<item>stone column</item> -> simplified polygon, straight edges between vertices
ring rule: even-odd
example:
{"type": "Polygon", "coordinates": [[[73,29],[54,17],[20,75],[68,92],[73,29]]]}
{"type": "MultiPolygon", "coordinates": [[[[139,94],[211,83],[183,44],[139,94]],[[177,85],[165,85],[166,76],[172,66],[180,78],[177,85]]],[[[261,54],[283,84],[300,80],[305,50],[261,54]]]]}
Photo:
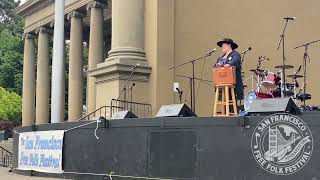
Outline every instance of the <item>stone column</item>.
{"type": "Polygon", "coordinates": [[[49,123],[49,91],[50,93],[49,86],[49,39],[50,33],[52,33],[50,29],[42,27],[41,28],[37,30],[38,36],[38,48],[37,69],[36,94],[36,124],[44,124],[49,123]]]}
{"type": "Polygon", "coordinates": [[[22,103],[22,126],[29,126],[34,124],[35,114],[35,51],[34,36],[30,34],[26,34],[24,38],[24,53],[23,74],[23,82],[22,103]]]}
{"type": "MultiPolygon", "coordinates": [[[[88,11],[90,8],[91,13],[90,14],[90,27],[89,48],[88,69],[89,71],[96,68],[98,63],[100,63],[104,61],[104,44],[103,29],[104,23],[103,10],[105,6],[104,4],[98,2],[94,2],[89,5],[88,6],[88,11]]],[[[96,91],[95,78],[93,77],[88,76],[87,83],[87,113],[93,112],[96,108],[96,91]]]]}
{"type": "Polygon", "coordinates": [[[69,121],[74,121],[82,117],[83,105],[83,48],[83,14],[75,11],[68,15],[68,18],[71,22],[70,36],[69,69],[69,78],[68,109],[68,117],[69,121]]]}
{"type": "Polygon", "coordinates": [[[112,48],[109,54],[107,61],[115,60],[119,61],[116,63],[127,64],[132,64],[141,63],[140,60],[145,61],[144,40],[144,20],[145,0],[117,0],[112,2],[112,48]]]}

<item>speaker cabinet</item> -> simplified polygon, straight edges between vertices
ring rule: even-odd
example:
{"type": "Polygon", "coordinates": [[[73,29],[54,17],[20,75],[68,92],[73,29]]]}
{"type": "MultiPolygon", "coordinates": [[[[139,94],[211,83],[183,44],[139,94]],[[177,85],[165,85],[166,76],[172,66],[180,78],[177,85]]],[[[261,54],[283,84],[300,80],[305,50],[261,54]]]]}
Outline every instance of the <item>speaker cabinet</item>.
{"type": "Polygon", "coordinates": [[[282,113],[280,112],[287,113],[288,113],[296,115],[301,115],[301,112],[294,102],[291,98],[271,98],[269,99],[257,99],[252,102],[248,111],[248,114],[251,115],[258,115],[256,114],[268,115],[276,113],[282,113]]]}
{"type": "Polygon", "coordinates": [[[173,104],[171,105],[165,105],[161,106],[161,107],[156,116],[157,117],[197,117],[197,115],[185,104],[173,104]]]}
{"type": "Polygon", "coordinates": [[[118,119],[133,118],[138,118],[133,112],[129,111],[117,111],[119,112],[115,112],[112,116],[111,119],[118,119]]]}

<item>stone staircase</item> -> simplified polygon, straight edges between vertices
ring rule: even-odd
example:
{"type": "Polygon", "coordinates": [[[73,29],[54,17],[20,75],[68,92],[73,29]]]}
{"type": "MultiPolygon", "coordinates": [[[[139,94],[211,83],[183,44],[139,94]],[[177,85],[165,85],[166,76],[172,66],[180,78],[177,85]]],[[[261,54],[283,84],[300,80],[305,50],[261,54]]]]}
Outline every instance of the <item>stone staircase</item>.
{"type": "Polygon", "coordinates": [[[12,159],[13,143],[13,138],[9,138],[8,140],[4,140],[0,141],[0,166],[4,166],[11,167],[12,163],[12,159]]]}

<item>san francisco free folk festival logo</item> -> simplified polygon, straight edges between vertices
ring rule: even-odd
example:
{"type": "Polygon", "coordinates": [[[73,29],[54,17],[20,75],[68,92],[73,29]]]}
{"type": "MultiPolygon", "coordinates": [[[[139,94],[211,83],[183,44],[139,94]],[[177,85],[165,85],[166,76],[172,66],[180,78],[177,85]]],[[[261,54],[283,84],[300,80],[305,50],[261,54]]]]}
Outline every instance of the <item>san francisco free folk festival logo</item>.
{"type": "Polygon", "coordinates": [[[256,127],[253,133],[251,141],[251,147],[253,155],[258,164],[265,170],[273,174],[278,175],[287,175],[292,174],[298,171],[304,167],[308,162],[311,157],[312,152],[313,148],[313,140],[311,132],[303,120],[296,116],[289,114],[274,114],[262,120],[256,127]]]}

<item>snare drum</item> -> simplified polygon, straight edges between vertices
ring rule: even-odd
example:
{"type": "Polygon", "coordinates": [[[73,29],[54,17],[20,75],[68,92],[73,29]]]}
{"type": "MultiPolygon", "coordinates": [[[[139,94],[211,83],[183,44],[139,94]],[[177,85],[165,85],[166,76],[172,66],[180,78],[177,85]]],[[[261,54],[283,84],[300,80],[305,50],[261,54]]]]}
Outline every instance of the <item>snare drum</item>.
{"type": "Polygon", "coordinates": [[[277,74],[272,72],[268,72],[268,73],[265,77],[261,84],[267,89],[270,90],[276,89],[281,79],[277,74]]]}

